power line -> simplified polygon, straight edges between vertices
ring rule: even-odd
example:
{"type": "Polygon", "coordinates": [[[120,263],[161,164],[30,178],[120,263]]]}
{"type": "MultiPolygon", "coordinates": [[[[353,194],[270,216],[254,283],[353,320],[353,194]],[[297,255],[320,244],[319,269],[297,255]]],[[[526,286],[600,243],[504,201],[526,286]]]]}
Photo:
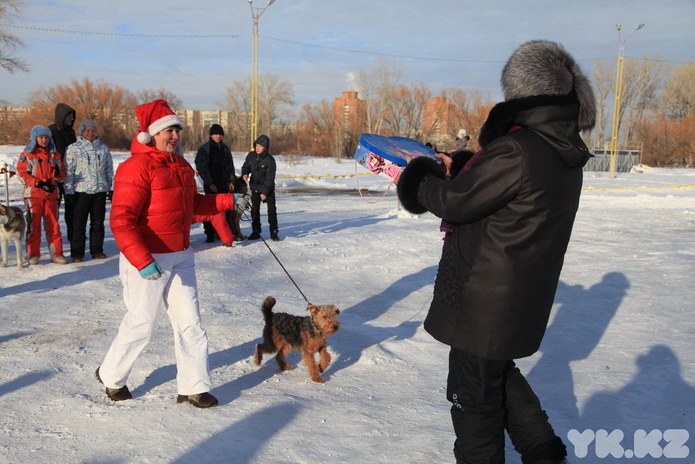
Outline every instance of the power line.
{"type": "Polygon", "coordinates": [[[6,24],[2,24],[3,27],[9,27],[28,30],[46,32],[55,32],[72,34],[91,35],[116,36],[122,37],[145,38],[172,38],[191,39],[226,38],[239,38],[239,35],[218,34],[216,35],[189,35],[167,34],[143,34],[127,33],[105,32],[100,32],[82,31],[47,28],[32,27],[6,24]]]}
{"type": "MultiPolygon", "coordinates": [[[[433,57],[426,57],[359,50],[321,45],[268,36],[260,35],[259,37],[270,40],[298,46],[348,53],[394,58],[444,62],[473,63],[491,63],[495,64],[506,63],[506,60],[480,60],[433,57]]],[[[198,35],[188,34],[147,34],[104,32],[83,31],[49,28],[32,27],[9,24],[1,24],[0,26],[43,32],[52,32],[72,34],[110,36],[140,38],[164,38],[183,39],[240,38],[239,34],[202,34],[198,35]]],[[[693,61],[675,61],[645,57],[625,57],[638,60],[674,64],[689,64],[693,61]]],[[[592,58],[578,61],[608,61],[615,60],[615,58],[592,58]]]]}
{"type": "Polygon", "coordinates": [[[460,59],[450,58],[428,57],[424,57],[396,54],[391,54],[350,49],[313,44],[290,40],[261,35],[259,36],[267,39],[291,44],[301,46],[329,50],[351,53],[379,56],[398,58],[433,61],[456,62],[479,63],[504,63],[507,61],[489,60],[480,60],[460,59]]]}

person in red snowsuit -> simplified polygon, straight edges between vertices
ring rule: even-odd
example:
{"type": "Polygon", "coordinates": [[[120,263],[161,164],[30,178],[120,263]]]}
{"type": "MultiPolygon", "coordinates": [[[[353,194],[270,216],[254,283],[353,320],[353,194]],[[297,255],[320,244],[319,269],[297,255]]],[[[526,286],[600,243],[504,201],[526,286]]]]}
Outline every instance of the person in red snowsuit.
{"type": "Polygon", "coordinates": [[[65,177],[65,168],[60,156],[56,151],[50,130],[46,126],[38,125],[31,129],[30,134],[31,141],[20,155],[17,165],[17,171],[25,186],[24,191],[24,199],[28,217],[27,248],[30,266],[39,264],[41,235],[41,221],[43,220],[51,261],[58,264],[67,264],[67,260],[64,258],[61,233],[58,221],[58,182],[62,182],[65,177]]]}

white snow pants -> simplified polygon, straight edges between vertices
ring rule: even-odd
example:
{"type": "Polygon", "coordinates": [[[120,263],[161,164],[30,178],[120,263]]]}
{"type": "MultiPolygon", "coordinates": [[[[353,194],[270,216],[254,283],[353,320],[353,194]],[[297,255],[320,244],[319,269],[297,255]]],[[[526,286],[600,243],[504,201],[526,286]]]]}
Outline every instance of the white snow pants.
{"type": "Polygon", "coordinates": [[[100,377],[107,388],[120,388],[125,385],[137,358],[151,339],[154,330],[156,317],[162,306],[167,310],[173,330],[177,368],[177,387],[179,395],[190,395],[209,392],[211,388],[208,359],[208,342],[207,335],[201,325],[193,249],[189,248],[185,251],[162,254],[153,254],[154,259],[165,271],[161,278],[154,280],[148,280],[141,277],[137,269],[121,254],[119,263],[121,280],[123,284],[123,294],[127,312],[123,319],[118,332],[99,370],[100,377]]]}

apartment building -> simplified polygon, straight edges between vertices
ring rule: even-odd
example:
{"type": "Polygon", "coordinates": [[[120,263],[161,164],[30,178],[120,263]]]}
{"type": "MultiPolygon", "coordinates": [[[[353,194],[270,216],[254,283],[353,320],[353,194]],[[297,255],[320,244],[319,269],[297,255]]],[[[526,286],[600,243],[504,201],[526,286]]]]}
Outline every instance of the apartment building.
{"type": "Polygon", "coordinates": [[[455,106],[447,102],[445,97],[438,96],[432,97],[429,101],[425,103],[423,110],[423,118],[422,129],[424,133],[433,135],[446,136],[447,134],[454,133],[458,130],[454,125],[455,106]]]}
{"type": "Polygon", "coordinates": [[[367,111],[367,102],[358,98],[358,92],[354,91],[344,91],[341,96],[334,99],[334,116],[335,120],[346,132],[346,134],[360,134],[365,126],[367,111]]]}

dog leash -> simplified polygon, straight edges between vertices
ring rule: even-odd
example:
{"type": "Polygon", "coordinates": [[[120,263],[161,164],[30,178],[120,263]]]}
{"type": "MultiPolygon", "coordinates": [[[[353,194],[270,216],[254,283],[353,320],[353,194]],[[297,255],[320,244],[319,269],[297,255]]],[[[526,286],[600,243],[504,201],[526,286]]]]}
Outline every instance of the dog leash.
{"type": "MultiPolygon", "coordinates": [[[[311,304],[300,288],[284,266],[280,260],[277,256],[273,251],[264,238],[259,234],[261,239],[278,263],[304,299],[308,306],[311,306],[311,304]]],[[[246,210],[242,211],[248,221],[251,221],[247,214],[246,210]]]]}

